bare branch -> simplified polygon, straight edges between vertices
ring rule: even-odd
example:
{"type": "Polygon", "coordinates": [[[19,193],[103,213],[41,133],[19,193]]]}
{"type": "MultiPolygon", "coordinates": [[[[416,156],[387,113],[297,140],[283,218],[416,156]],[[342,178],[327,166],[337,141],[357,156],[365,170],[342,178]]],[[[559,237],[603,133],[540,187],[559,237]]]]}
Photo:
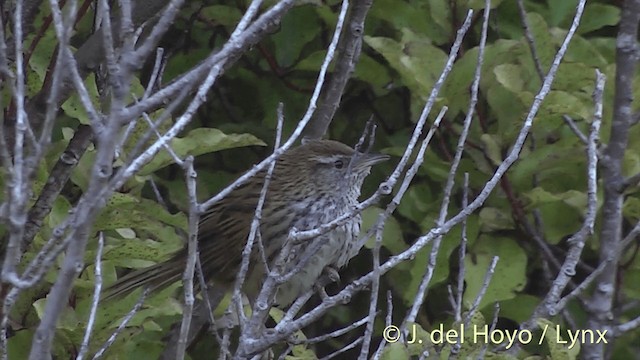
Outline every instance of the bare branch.
{"type": "MultiPolygon", "coordinates": [[[[557,307],[559,297],[571,279],[575,274],[575,269],[580,257],[586,241],[587,237],[592,235],[595,221],[597,206],[597,171],[598,163],[597,148],[600,126],[602,119],[604,86],[606,78],[602,73],[596,70],[596,84],[594,92],[595,111],[588,140],[587,153],[587,178],[588,182],[587,201],[587,208],[584,220],[581,229],[571,236],[568,241],[571,247],[559,272],[551,288],[548,292],[544,301],[535,309],[532,319],[543,317],[554,316],[562,309],[557,307]]],[[[528,326],[533,326],[533,322],[525,323],[528,326]]]]}
{"type": "Polygon", "coordinates": [[[640,316],[639,316],[635,318],[634,319],[622,324],[618,325],[614,328],[614,335],[619,336],[627,332],[640,328],[640,316]]]}
{"type": "Polygon", "coordinates": [[[588,143],[588,139],[580,129],[572,118],[567,115],[563,115],[562,117],[565,122],[578,138],[583,144],[587,145],[588,143]]]}
{"type": "Polygon", "coordinates": [[[49,179],[41,191],[39,196],[29,212],[24,235],[22,241],[22,248],[27,249],[30,245],[34,237],[41,227],[44,219],[49,213],[55,200],[68,180],[73,170],[91,142],[92,138],[92,133],[91,128],[87,125],[80,125],[69,142],[68,146],[60,156],[50,173],[49,179]]]}
{"type": "MultiPolygon", "coordinates": [[[[622,163],[629,139],[629,130],[632,123],[633,81],[637,70],[638,54],[638,47],[637,36],[640,19],[640,0],[626,0],[623,5],[616,44],[616,74],[615,78],[614,113],[609,140],[602,161],[602,176],[604,192],[600,238],[600,262],[607,262],[605,268],[598,278],[590,304],[591,313],[587,323],[588,328],[595,330],[606,330],[610,328],[618,273],[617,251],[622,238],[622,221],[623,217],[622,206],[624,199],[623,189],[624,181],[622,170],[622,163]]],[[[585,359],[599,359],[604,357],[604,343],[594,344],[584,343],[585,359]]]]}
{"type": "Polygon", "coordinates": [[[199,205],[197,200],[196,183],[197,174],[193,167],[193,156],[188,156],[183,163],[183,168],[189,196],[189,235],[187,248],[188,250],[188,255],[183,276],[184,297],[185,301],[183,309],[182,320],[175,357],[178,360],[184,359],[189,331],[193,310],[193,305],[195,300],[193,284],[193,277],[195,268],[196,260],[199,257],[198,252],[198,226],[200,218],[199,205]]]}
{"type": "MultiPolygon", "coordinates": [[[[389,290],[387,293],[387,313],[385,321],[385,329],[389,328],[392,324],[393,307],[393,303],[392,292],[389,290]]],[[[384,348],[387,343],[384,337],[380,342],[378,347],[376,351],[372,357],[373,360],[379,360],[382,355],[384,348]]]]}
{"type": "Polygon", "coordinates": [[[322,96],[318,110],[305,132],[305,138],[316,139],[321,138],[325,134],[332,119],[340,103],[341,98],[347,83],[353,72],[360,55],[364,30],[364,23],[368,12],[374,0],[355,0],[350,12],[346,30],[339,44],[339,54],[336,60],[336,64],[331,79],[324,90],[322,96]]]}
{"type": "Polygon", "coordinates": [[[30,360],[34,360],[47,358],[50,353],[57,322],[59,317],[68,301],[68,295],[77,276],[83,267],[83,258],[88,237],[89,225],[87,222],[82,223],[78,222],[79,226],[75,229],[75,235],[73,239],[74,245],[68,247],[64,261],[59,272],[56,280],[49,294],[43,315],[35,333],[30,354],[30,360]]]}
{"type": "Polygon", "coordinates": [[[321,360],[328,360],[338,356],[349,350],[356,347],[357,346],[363,341],[363,337],[359,337],[358,339],[336,351],[333,353],[321,358],[321,360]]]}
{"type": "Polygon", "coordinates": [[[318,343],[341,336],[365,324],[368,320],[368,316],[352,323],[348,326],[334,331],[330,333],[315,337],[304,340],[290,339],[290,343],[295,345],[302,344],[313,344],[318,343]]]}
{"type": "MultiPolygon", "coordinates": [[[[494,313],[492,322],[490,327],[490,331],[488,332],[492,333],[496,328],[497,323],[500,309],[500,305],[497,301],[494,306],[494,313]]],[[[485,358],[485,354],[489,344],[489,342],[484,342],[484,343],[478,355],[477,360],[482,360],[485,358]]]]}
{"type": "Polygon", "coordinates": [[[100,296],[102,285],[102,274],[101,263],[104,244],[104,236],[101,232],[98,238],[98,247],[96,252],[95,265],[95,283],[91,309],[90,310],[90,315],[87,324],[84,337],[78,354],[75,360],[82,360],[88,351],[91,334],[95,322],[95,318],[100,300],[100,296]]]}
{"type": "Polygon", "coordinates": [[[637,173],[629,177],[624,180],[623,188],[625,189],[636,185],[640,182],[640,173],[637,173]]]}
{"type": "Polygon", "coordinates": [[[21,239],[24,232],[24,225],[26,221],[25,207],[29,196],[27,170],[25,162],[25,133],[32,131],[25,109],[26,86],[25,81],[25,71],[22,47],[23,40],[22,23],[22,2],[18,1],[15,5],[14,23],[15,63],[16,70],[15,75],[15,81],[11,81],[12,92],[16,110],[15,129],[13,143],[13,166],[9,168],[10,172],[10,184],[6,190],[10,190],[8,195],[9,213],[8,219],[9,231],[9,237],[4,262],[2,266],[2,280],[7,281],[15,281],[17,277],[15,268],[21,257],[21,239]]]}
{"type": "MultiPolygon", "coordinates": [[[[456,292],[455,307],[454,305],[455,312],[454,321],[459,322],[462,320],[462,300],[464,289],[464,281],[466,268],[465,267],[465,262],[467,241],[467,223],[465,219],[462,224],[461,239],[461,243],[459,253],[459,267],[456,292]]],[[[469,174],[465,173],[464,179],[463,192],[462,208],[466,208],[468,204],[469,182],[469,174]]]]}
{"type": "Polygon", "coordinates": [[[367,324],[363,338],[361,350],[359,358],[366,360],[368,357],[371,342],[373,335],[375,319],[377,312],[377,303],[380,286],[380,251],[382,244],[382,237],[384,222],[376,225],[375,236],[375,244],[373,250],[373,270],[374,278],[372,282],[369,307],[368,319],[367,324]]]}
{"type": "Polygon", "coordinates": [[[518,9],[527,42],[529,46],[536,71],[540,79],[544,79],[544,71],[541,64],[540,59],[538,55],[534,37],[532,33],[528,23],[526,11],[523,0],[517,0],[518,9]]]}

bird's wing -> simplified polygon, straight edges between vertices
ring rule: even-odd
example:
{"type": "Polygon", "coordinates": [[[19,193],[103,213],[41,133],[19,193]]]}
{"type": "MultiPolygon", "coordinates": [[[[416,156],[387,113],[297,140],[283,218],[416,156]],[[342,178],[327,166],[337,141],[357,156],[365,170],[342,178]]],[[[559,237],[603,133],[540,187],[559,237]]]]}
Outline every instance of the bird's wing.
{"type": "MultiPolygon", "coordinates": [[[[214,207],[200,219],[198,234],[199,252],[205,278],[214,280],[223,284],[228,284],[233,282],[239,270],[242,259],[242,253],[246,243],[254,213],[258,196],[251,193],[256,191],[256,185],[250,185],[240,188],[233,192],[214,207]]],[[[260,190],[257,188],[258,195],[260,190]]]]}

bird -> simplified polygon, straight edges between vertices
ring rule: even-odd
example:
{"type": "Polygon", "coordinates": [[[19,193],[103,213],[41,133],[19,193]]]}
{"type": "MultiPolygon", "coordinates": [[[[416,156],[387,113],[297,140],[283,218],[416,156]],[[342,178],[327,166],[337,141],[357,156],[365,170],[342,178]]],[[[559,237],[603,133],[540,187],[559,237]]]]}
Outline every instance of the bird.
{"type": "MultiPolygon", "coordinates": [[[[357,205],[363,182],[370,172],[372,166],[389,159],[389,155],[356,151],[348,145],[332,140],[321,139],[304,141],[301,145],[288,149],[277,159],[268,185],[259,228],[264,254],[259,253],[259,247],[254,244],[248,272],[242,289],[251,300],[256,298],[266,274],[263,257],[270,268],[274,265],[293,228],[301,231],[314,229],[337,218],[353,209],[357,205]]],[[[198,229],[198,248],[203,275],[207,282],[228,289],[232,288],[242,262],[242,253],[245,246],[267,171],[263,170],[208,209],[200,218],[198,229]]],[[[312,288],[325,270],[343,268],[360,250],[358,239],[361,226],[361,217],[358,213],[342,225],[326,233],[293,246],[287,260],[289,270],[297,264],[300,270],[277,288],[274,304],[279,307],[286,307],[302,294],[312,288]]],[[[140,287],[147,288],[151,292],[160,290],[180,280],[185,269],[187,257],[186,246],[167,260],[143,269],[133,271],[119,279],[107,289],[105,299],[123,296],[140,287]]]]}

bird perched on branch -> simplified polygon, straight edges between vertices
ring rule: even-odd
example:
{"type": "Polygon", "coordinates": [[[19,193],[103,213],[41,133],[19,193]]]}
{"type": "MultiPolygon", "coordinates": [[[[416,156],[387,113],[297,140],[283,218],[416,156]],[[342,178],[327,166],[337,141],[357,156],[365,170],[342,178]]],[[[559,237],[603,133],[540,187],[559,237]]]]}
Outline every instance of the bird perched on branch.
{"type": "MultiPolygon", "coordinates": [[[[372,166],[388,159],[387,155],[356,152],[350,147],[337,141],[325,140],[311,140],[282,154],[276,162],[265,198],[260,225],[260,235],[265,257],[260,254],[257,240],[253,247],[249,270],[243,289],[251,299],[258,295],[265,275],[264,262],[271,268],[287,240],[291,229],[310,230],[329,222],[350,211],[357,205],[362,185],[372,166]]],[[[220,286],[231,288],[242,264],[242,256],[267,171],[263,171],[210,208],[200,219],[198,233],[198,247],[203,273],[206,280],[220,286]]],[[[298,272],[278,288],[274,303],[282,307],[289,306],[299,295],[312,288],[324,269],[339,269],[361,250],[357,243],[361,222],[360,215],[355,215],[344,224],[313,239],[305,240],[291,247],[287,258],[286,271],[297,268],[298,272]]],[[[149,287],[150,291],[159,290],[181,279],[187,259],[186,247],[166,261],[131,273],[120,279],[107,290],[107,298],[123,295],[139,287],[149,287]]]]}

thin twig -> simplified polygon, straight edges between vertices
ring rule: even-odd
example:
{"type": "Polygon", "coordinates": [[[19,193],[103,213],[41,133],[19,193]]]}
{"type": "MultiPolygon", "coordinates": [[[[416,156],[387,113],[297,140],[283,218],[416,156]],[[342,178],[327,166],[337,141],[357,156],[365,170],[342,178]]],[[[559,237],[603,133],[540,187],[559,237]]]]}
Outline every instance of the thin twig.
{"type": "MultiPolygon", "coordinates": [[[[276,164],[276,159],[274,159],[267,170],[252,220],[248,238],[242,253],[242,260],[239,272],[234,283],[234,288],[231,306],[235,304],[237,313],[240,323],[241,331],[245,331],[246,319],[244,313],[240,291],[245,281],[251,259],[253,245],[258,234],[260,234],[260,222],[262,218],[262,213],[267,193],[273,174],[276,164]]],[[[274,153],[278,150],[281,142],[282,130],[284,116],[278,116],[278,123],[274,148],[274,153]]],[[[269,266],[266,261],[266,255],[263,255],[265,264],[264,272],[268,274],[269,266]]],[[[282,109],[283,105],[280,103],[278,110],[279,115],[283,114],[282,109]]],[[[262,244],[262,249],[261,253],[264,254],[264,245],[262,244]]],[[[256,302],[255,307],[263,306],[256,302]]]]}
{"type": "Polygon", "coordinates": [[[102,285],[102,272],[101,263],[104,244],[104,235],[101,231],[98,237],[98,246],[95,261],[95,283],[91,309],[89,319],[85,330],[85,334],[78,354],[75,360],[82,360],[88,351],[92,332],[98,307],[100,300],[100,296],[102,285]]]}
{"type": "Polygon", "coordinates": [[[369,353],[370,345],[373,335],[375,319],[377,311],[377,303],[380,286],[380,273],[379,269],[380,265],[380,250],[382,246],[382,237],[384,226],[383,224],[379,224],[376,228],[375,235],[375,243],[373,251],[373,268],[374,278],[372,282],[370,298],[368,319],[367,324],[363,338],[359,359],[367,360],[369,353]]]}
{"type": "MultiPolygon", "coordinates": [[[[389,328],[392,324],[393,308],[393,302],[392,293],[389,289],[387,292],[387,314],[385,320],[385,329],[389,328]]],[[[373,360],[379,360],[382,355],[384,348],[387,343],[385,338],[383,337],[379,344],[377,349],[372,357],[373,360]]]]}
{"type": "Polygon", "coordinates": [[[148,289],[145,289],[134,306],[124,318],[116,329],[110,336],[109,338],[96,353],[93,358],[93,360],[97,360],[103,356],[108,348],[114,343],[117,337],[125,328],[128,323],[133,317],[141,308],[148,293],[148,289]]]}
{"type": "MultiPolygon", "coordinates": [[[[489,331],[489,333],[493,333],[496,328],[498,320],[500,308],[500,306],[498,302],[496,302],[494,306],[494,312],[492,322],[489,331]]],[[[488,348],[489,342],[485,341],[482,346],[478,355],[477,360],[481,360],[485,359],[485,354],[488,348]]]]}
{"type": "Polygon", "coordinates": [[[463,320],[465,327],[469,324],[471,318],[478,309],[481,301],[489,286],[497,264],[499,257],[497,256],[493,256],[492,260],[485,274],[482,285],[476,296],[472,305],[469,310],[466,314],[463,320]]]}
{"type": "MultiPolygon", "coordinates": [[[[465,269],[466,248],[468,240],[467,237],[467,224],[466,220],[462,222],[461,241],[459,253],[459,265],[457,283],[455,303],[455,312],[454,321],[459,322],[462,320],[462,301],[464,289],[464,282],[466,267],[465,269]]],[[[466,208],[468,204],[469,184],[469,174],[465,172],[464,177],[463,191],[462,208],[466,208]]]]}
{"type": "Polygon", "coordinates": [[[538,75],[540,79],[543,79],[545,75],[538,55],[534,37],[532,33],[528,23],[526,11],[523,0],[517,0],[517,4],[527,43],[531,52],[535,68],[538,75]]]}
{"type": "Polygon", "coordinates": [[[341,336],[361,326],[367,322],[368,316],[352,323],[348,326],[334,331],[323,335],[303,340],[293,339],[289,341],[292,345],[307,344],[313,344],[318,343],[341,336]]]}
{"type": "Polygon", "coordinates": [[[587,238],[592,235],[596,216],[597,206],[597,173],[598,163],[597,146],[603,110],[603,94],[606,77],[601,73],[596,70],[596,83],[594,94],[595,109],[588,140],[587,153],[587,208],[584,221],[579,231],[572,235],[567,242],[571,245],[561,269],[553,283],[544,300],[535,310],[531,319],[524,325],[533,326],[533,319],[540,317],[555,316],[563,308],[558,308],[559,303],[558,300],[562,292],[575,274],[576,266],[579,260],[587,238]]]}
{"type": "Polygon", "coordinates": [[[640,328],[640,316],[637,317],[629,321],[616,326],[614,329],[613,333],[615,336],[619,336],[627,332],[640,328]]]}
{"type": "Polygon", "coordinates": [[[354,348],[363,341],[363,337],[359,337],[358,339],[336,351],[324,357],[320,358],[320,360],[329,360],[338,356],[344,353],[349,350],[353,349],[354,348]]]}
{"type": "Polygon", "coordinates": [[[177,342],[175,358],[178,360],[184,359],[188,341],[187,341],[193,310],[193,305],[195,301],[193,281],[193,277],[195,269],[196,259],[199,257],[198,252],[198,227],[200,218],[199,205],[197,199],[197,191],[196,180],[197,174],[193,166],[194,157],[189,156],[182,162],[189,199],[189,235],[187,248],[188,250],[188,255],[183,276],[184,295],[185,303],[184,303],[182,320],[180,330],[180,335],[177,342]]]}

